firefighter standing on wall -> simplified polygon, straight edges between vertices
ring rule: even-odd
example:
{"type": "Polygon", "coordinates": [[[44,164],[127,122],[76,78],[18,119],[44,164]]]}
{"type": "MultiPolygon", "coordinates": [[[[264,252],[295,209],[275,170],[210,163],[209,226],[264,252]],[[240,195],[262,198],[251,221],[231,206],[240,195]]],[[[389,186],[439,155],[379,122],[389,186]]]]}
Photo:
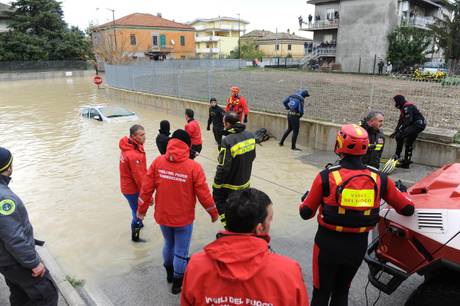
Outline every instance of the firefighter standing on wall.
{"type": "Polygon", "coordinates": [[[362,158],[363,164],[371,166],[378,169],[380,165],[380,161],[384,147],[385,141],[384,135],[382,131],[382,128],[384,120],[384,113],[377,111],[370,111],[361,123],[361,127],[362,127],[367,131],[369,139],[369,144],[367,152],[362,158]]]}
{"type": "Polygon", "coordinates": [[[233,86],[235,87],[231,87],[231,97],[228,98],[225,110],[225,112],[234,112],[238,114],[239,116],[239,121],[245,123],[249,122],[248,121],[248,115],[249,111],[245,97],[239,95],[240,89],[239,87],[233,86]]]}
{"type": "Polygon", "coordinates": [[[339,165],[326,168],[317,175],[299,210],[301,217],[306,220],[314,217],[318,208],[320,209],[318,216],[319,227],[315,237],[315,243],[313,253],[313,279],[314,291],[311,305],[316,306],[329,305],[347,305],[349,287],[364,257],[368,243],[368,233],[377,223],[379,219],[379,207],[382,198],[400,214],[406,216],[412,215],[414,211],[413,203],[399,191],[391,179],[373,167],[363,165],[361,159],[366,152],[369,144],[367,132],[358,125],[350,124],[342,127],[337,136],[335,151],[340,157],[339,165]]]}
{"type": "Polygon", "coordinates": [[[256,144],[255,138],[252,133],[245,130],[246,126],[240,123],[238,114],[234,112],[224,114],[224,133],[225,137],[222,140],[213,187],[213,197],[218,210],[221,222],[226,226],[225,217],[225,207],[227,199],[231,192],[238,190],[243,190],[250,187],[250,180],[252,168],[252,164],[256,156],[256,152],[255,148],[256,144]]]}
{"type": "Polygon", "coordinates": [[[411,161],[414,143],[417,137],[426,127],[426,122],[424,117],[414,104],[411,102],[407,101],[405,97],[401,95],[397,95],[392,98],[395,102],[395,107],[400,110],[400,117],[394,132],[389,136],[396,139],[397,145],[394,159],[400,159],[400,161],[396,167],[405,168],[409,168],[411,161]],[[404,144],[405,146],[405,154],[403,159],[400,158],[404,144]]]}

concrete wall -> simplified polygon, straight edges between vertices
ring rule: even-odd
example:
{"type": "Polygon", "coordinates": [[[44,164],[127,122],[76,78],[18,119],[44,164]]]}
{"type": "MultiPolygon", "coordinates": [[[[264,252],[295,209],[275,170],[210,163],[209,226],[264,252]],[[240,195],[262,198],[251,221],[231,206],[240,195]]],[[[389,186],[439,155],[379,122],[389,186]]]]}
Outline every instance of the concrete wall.
{"type": "Polygon", "coordinates": [[[361,57],[361,67],[360,72],[365,73],[373,73],[374,57],[386,58],[388,46],[387,36],[396,26],[398,22],[398,0],[342,0],[340,4],[340,23],[338,31],[337,50],[336,62],[341,64],[343,72],[358,72],[359,60],[361,57]]]}
{"type": "Polygon", "coordinates": [[[283,42],[283,41],[278,42],[279,46],[279,50],[276,50],[275,45],[275,41],[267,43],[263,42],[256,42],[259,46],[259,50],[263,52],[265,57],[287,57],[289,53],[294,58],[303,58],[305,55],[304,41],[283,42]],[[288,50],[288,45],[291,45],[291,50],[288,50]]]}
{"type": "Polygon", "coordinates": [[[86,77],[95,75],[95,70],[79,70],[77,71],[58,71],[36,72],[18,72],[4,73],[0,73],[0,81],[10,81],[25,80],[44,79],[48,79],[70,77],[86,77]]]}
{"type": "MultiPolygon", "coordinates": [[[[118,89],[107,86],[107,91],[110,98],[114,100],[120,100],[133,102],[152,106],[155,110],[170,114],[182,116],[185,108],[189,108],[194,109],[196,117],[203,122],[207,121],[209,104],[192,100],[162,96],[126,90],[118,89]]],[[[298,140],[298,144],[319,150],[326,150],[330,151],[334,147],[336,135],[340,125],[326,122],[302,119],[300,129],[298,140]]],[[[449,163],[456,162],[460,162],[460,145],[452,144],[448,144],[427,140],[417,140],[413,160],[418,163],[433,166],[440,166],[449,163]]],[[[267,129],[271,135],[279,139],[284,132],[287,126],[287,121],[285,115],[263,112],[251,111],[249,115],[249,122],[248,129],[254,131],[263,127],[267,129]]],[[[394,153],[394,141],[388,140],[384,152],[384,156],[388,157],[394,153]]],[[[290,142],[290,138],[286,141],[290,142]]]]}

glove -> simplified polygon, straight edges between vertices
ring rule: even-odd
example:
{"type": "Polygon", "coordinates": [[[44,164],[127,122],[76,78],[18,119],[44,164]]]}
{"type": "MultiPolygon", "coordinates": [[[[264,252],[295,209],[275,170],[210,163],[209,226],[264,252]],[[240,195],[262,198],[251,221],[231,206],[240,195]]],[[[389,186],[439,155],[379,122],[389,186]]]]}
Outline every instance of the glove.
{"type": "Polygon", "coordinates": [[[308,195],[309,194],[309,190],[307,190],[303,196],[301,198],[301,202],[305,202],[304,201],[308,195]]]}
{"type": "Polygon", "coordinates": [[[395,182],[395,184],[396,188],[397,188],[402,192],[407,192],[407,187],[403,184],[401,180],[399,180],[395,182]]]}
{"type": "Polygon", "coordinates": [[[207,131],[210,131],[210,126],[208,124],[207,129],[207,131]]]}
{"type": "Polygon", "coordinates": [[[247,115],[244,116],[244,121],[242,122],[247,123],[248,122],[247,115]]]}

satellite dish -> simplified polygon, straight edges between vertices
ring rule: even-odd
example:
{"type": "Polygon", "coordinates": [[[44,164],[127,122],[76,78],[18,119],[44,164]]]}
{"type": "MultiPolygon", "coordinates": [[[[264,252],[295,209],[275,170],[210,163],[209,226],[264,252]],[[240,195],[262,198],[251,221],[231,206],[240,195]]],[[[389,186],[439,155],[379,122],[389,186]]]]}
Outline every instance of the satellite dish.
{"type": "Polygon", "coordinates": [[[175,44],[175,42],[172,38],[171,40],[171,45],[174,46],[175,44]]]}

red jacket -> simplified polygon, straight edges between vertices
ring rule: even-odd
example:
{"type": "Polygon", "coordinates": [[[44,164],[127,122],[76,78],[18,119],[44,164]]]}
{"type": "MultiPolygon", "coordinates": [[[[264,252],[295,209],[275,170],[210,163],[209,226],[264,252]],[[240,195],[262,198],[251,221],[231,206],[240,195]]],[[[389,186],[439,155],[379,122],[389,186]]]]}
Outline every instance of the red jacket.
{"type": "Polygon", "coordinates": [[[227,99],[227,104],[225,109],[225,113],[226,112],[232,111],[238,113],[240,116],[240,121],[243,122],[243,113],[245,117],[246,116],[248,115],[249,111],[246,100],[244,96],[240,96],[236,97],[232,96],[227,99]]]}
{"type": "Polygon", "coordinates": [[[147,171],[146,160],[146,155],[142,144],[138,144],[132,139],[125,136],[119,140],[119,147],[121,151],[119,164],[120,176],[120,182],[121,192],[124,194],[134,194],[140,192],[144,176],[147,171]]]}
{"type": "Polygon", "coordinates": [[[181,297],[181,306],[196,305],[263,305],[286,306],[309,306],[309,301],[300,266],[295,260],[270,252],[268,245],[269,236],[259,237],[252,234],[242,234],[227,232],[222,232],[223,236],[206,246],[204,251],[193,255],[186,269],[181,297]]]}
{"type": "Polygon", "coordinates": [[[189,121],[188,122],[185,126],[185,130],[189,135],[191,138],[191,144],[194,145],[198,145],[202,144],[201,131],[201,129],[198,121],[194,119],[193,119],[189,121]]]}
{"type": "MultiPolygon", "coordinates": [[[[374,226],[358,226],[354,227],[348,226],[342,226],[328,222],[327,215],[324,210],[332,206],[338,206],[336,198],[337,185],[334,176],[334,171],[338,171],[343,183],[349,178],[359,174],[372,175],[371,169],[361,169],[361,170],[342,168],[337,168],[340,170],[331,170],[328,175],[329,195],[323,195],[323,187],[321,174],[317,175],[307,196],[299,208],[302,218],[307,219],[312,218],[320,207],[320,212],[318,215],[318,223],[322,226],[330,230],[354,233],[367,232],[371,230],[374,226]]],[[[386,189],[383,193],[383,199],[399,213],[405,215],[409,215],[413,214],[414,207],[412,201],[401,193],[396,187],[393,181],[389,177],[387,178],[386,189]]],[[[376,183],[378,187],[376,194],[376,206],[371,208],[376,211],[378,222],[378,211],[380,204],[380,190],[382,186],[382,180],[376,169],[376,183]]],[[[371,209],[366,216],[363,211],[361,215],[361,220],[357,219],[356,213],[353,222],[360,222],[371,215],[371,209]]],[[[341,216],[346,217],[348,214],[344,212],[341,216]]]]}
{"type": "Polygon", "coordinates": [[[191,224],[195,218],[195,211],[196,197],[211,216],[217,217],[218,213],[211,194],[208,187],[203,169],[196,161],[189,159],[189,147],[183,142],[177,139],[172,139],[168,142],[166,154],[156,158],[152,163],[148,170],[143,183],[138,204],[138,212],[145,215],[151,202],[153,193],[155,192],[155,205],[154,218],[158,224],[173,227],[181,227],[191,224]]]}

